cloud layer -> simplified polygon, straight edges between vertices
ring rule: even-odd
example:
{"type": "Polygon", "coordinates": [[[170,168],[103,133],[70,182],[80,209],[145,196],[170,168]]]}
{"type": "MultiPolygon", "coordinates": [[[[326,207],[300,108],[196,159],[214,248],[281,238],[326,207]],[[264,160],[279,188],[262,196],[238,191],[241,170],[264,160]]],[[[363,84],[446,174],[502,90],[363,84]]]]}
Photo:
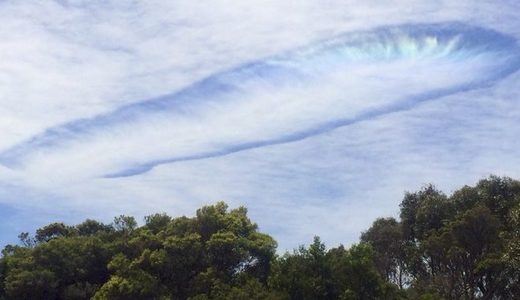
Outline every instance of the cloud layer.
{"type": "Polygon", "coordinates": [[[319,233],[330,243],[350,243],[375,216],[395,213],[403,190],[414,189],[429,181],[451,190],[458,184],[469,184],[490,173],[519,176],[514,168],[520,149],[515,145],[520,107],[515,87],[519,82],[520,53],[514,3],[450,4],[434,2],[417,6],[399,3],[377,4],[322,2],[239,4],[223,1],[208,7],[181,1],[172,3],[81,5],[73,2],[25,3],[3,3],[0,12],[6,19],[6,28],[0,34],[6,42],[0,52],[8,59],[1,63],[0,79],[7,85],[0,89],[0,125],[4,129],[0,141],[0,186],[7,216],[28,216],[30,209],[37,212],[29,224],[13,221],[12,232],[60,218],[73,222],[94,216],[105,219],[120,213],[145,214],[160,210],[174,214],[189,213],[201,204],[223,199],[234,205],[246,204],[260,226],[285,242],[283,249],[294,247],[319,233]],[[12,35],[14,28],[25,34],[12,35]]]}
{"type": "MultiPolygon", "coordinates": [[[[45,168],[60,172],[70,160],[96,152],[95,172],[112,171],[106,177],[131,176],[141,174],[160,164],[211,158],[256,148],[293,142],[387,114],[412,108],[419,103],[451,94],[481,87],[510,74],[520,68],[520,51],[513,39],[492,31],[456,24],[414,25],[381,28],[374,31],[346,35],[253,63],[247,63],[231,70],[212,75],[175,93],[121,107],[109,113],[74,121],[48,129],[43,133],[0,153],[0,162],[9,167],[26,168],[40,164],[37,159],[45,160],[45,168]],[[414,77],[402,75],[413,71],[414,77]]],[[[101,175],[92,173],[88,176],[101,175]]]]}

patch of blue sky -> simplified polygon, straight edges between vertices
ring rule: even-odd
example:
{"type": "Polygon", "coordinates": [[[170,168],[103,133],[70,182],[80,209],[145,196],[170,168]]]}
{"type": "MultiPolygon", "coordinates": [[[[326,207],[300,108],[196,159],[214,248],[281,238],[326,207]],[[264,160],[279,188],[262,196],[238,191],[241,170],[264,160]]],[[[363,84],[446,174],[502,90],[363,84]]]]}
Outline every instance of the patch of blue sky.
{"type": "Polygon", "coordinates": [[[0,203],[0,218],[2,221],[2,226],[0,226],[0,248],[2,248],[8,244],[16,244],[18,241],[16,237],[20,232],[15,231],[19,228],[20,222],[18,212],[16,208],[11,205],[3,203],[0,203]]]}

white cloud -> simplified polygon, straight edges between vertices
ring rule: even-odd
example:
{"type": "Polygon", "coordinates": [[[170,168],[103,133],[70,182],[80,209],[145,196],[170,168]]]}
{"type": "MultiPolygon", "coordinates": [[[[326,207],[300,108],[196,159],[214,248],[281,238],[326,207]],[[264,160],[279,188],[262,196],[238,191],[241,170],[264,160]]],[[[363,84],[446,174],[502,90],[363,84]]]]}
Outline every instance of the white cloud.
{"type": "MultiPolygon", "coordinates": [[[[40,212],[32,224],[38,224],[59,216],[71,221],[93,216],[107,219],[120,213],[146,214],[156,211],[167,211],[174,215],[189,213],[202,204],[224,199],[233,204],[247,204],[254,219],[281,241],[282,249],[310,241],[313,234],[321,235],[332,244],[352,242],[376,216],[395,213],[404,189],[414,190],[427,181],[449,190],[491,173],[520,176],[514,168],[520,150],[515,143],[520,111],[516,89],[520,78],[514,75],[485,88],[454,95],[374,118],[297,142],[254,149],[216,158],[160,166],[150,172],[135,177],[104,179],[100,176],[120,170],[133,163],[171,157],[188,156],[250,141],[270,139],[336,118],[352,117],[368,109],[375,109],[414,94],[484,78],[492,68],[504,66],[495,59],[475,55],[466,60],[410,58],[396,64],[362,64],[352,68],[338,68],[333,74],[322,60],[312,64],[306,59],[300,63],[303,79],[284,86],[282,81],[243,76],[235,78],[239,92],[214,99],[212,104],[191,104],[184,113],[160,113],[84,134],[74,134],[44,151],[34,151],[22,159],[22,167],[11,170],[0,166],[1,191],[10,195],[0,201],[24,211],[31,207],[40,212]]],[[[517,3],[426,2],[332,1],[220,1],[207,4],[190,1],[104,2],[84,4],[73,1],[50,2],[25,1],[0,3],[3,25],[0,29],[0,129],[0,152],[61,124],[112,112],[122,106],[178,91],[207,76],[308,45],[317,45],[340,34],[371,30],[376,27],[415,23],[456,22],[493,29],[516,38],[520,37],[517,3]]]]}

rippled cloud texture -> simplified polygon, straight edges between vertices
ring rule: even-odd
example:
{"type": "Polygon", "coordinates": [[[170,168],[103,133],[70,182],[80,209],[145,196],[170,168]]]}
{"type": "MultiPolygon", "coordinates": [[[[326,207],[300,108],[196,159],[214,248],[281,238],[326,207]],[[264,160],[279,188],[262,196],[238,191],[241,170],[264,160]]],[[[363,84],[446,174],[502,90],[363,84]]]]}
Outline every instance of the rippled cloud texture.
{"type": "Polygon", "coordinates": [[[461,184],[471,184],[490,173],[519,177],[520,147],[515,140],[520,133],[520,45],[519,5],[513,1],[472,3],[432,1],[427,4],[408,2],[301,1],[283,4],[278,1],[217,1],[206,5],[185,1],[177,2],[57,1],[8,1],[0,3],[0,15],[6,24],[0,28],[0,82],[0,214],[8,225],[0,231],[1,240],[12,241],[16,234],[55,220],[74,222],[93,217],[108,221],[116,214],[144,215],[162,210],[173,215],[191,214],[196,207],[224,199],[231,205],[246,205],[262,229],[281,241],[282,251],[310,241],[313,235],[321,235],[327,244],[352,243],[376,216],[395,215],[404,190],[413,190],[430,181],[448,192],[461,184]]]}

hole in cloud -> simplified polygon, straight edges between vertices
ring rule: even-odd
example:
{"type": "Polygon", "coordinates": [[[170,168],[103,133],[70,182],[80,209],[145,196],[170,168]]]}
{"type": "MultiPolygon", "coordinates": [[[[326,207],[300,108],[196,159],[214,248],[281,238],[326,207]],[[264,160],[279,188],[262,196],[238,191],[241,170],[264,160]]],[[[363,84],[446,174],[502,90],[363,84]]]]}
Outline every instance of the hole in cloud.
{"type": "Polygon", "coordinates": [[[382,28],[367,32],[351,33],[216,74],[172,94],[126,106],[107,114],[54,127],[1,153],[0,162],[9,167],[43,174],[49,170],[70,174],[75,172],[87,176],[121,177],[144,173],[161,164],[212,158],[250,149],[298,141],[342,127],[411,108],[423,102],[438,99],[444,96],[487,86],[516,71],[520,66],[520,51],[513,38],[491,30],[455,23],[428,25],[410,25],[382,28]],[[72,160],[81,164],[71,164],[72,160]]]}

